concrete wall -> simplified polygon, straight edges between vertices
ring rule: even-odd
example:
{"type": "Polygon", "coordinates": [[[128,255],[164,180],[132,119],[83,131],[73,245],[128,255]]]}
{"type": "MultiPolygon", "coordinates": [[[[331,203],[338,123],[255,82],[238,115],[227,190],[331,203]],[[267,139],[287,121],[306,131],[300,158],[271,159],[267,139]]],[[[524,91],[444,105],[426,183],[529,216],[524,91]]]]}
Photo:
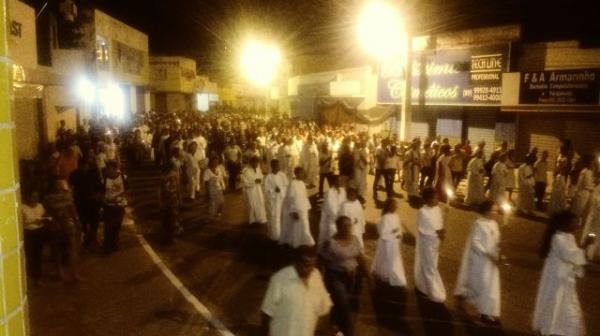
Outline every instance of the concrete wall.
{"type": "Polygon", "coordinates": [[[131,83],[135,85],[147,85],[149,80],[148,45],[148,36],[145,34],[98,10],[95,10],[94,14],[95,34],[105,39],[108,43],[109,67],[109,71],[99,71],[99,79],[104,81],[111,80],[131,83]]]}
{"type": "MultiPolygon", "coordinates": [[[[64,86],[47,86],[45,89],[43,101],[46,127],[46,132],[49,142],[55,141],[56,131],[58,128],[60,120],[65,120],[68,129],[76,129],[77,108],[80,108],[80,103],[72,89],[64,86]]],[[[81,116],[87,118],[90,116],[81,116]]]]}
{"type": "Polygon", "coordinates": [[[196,90],[196,63],[194,60],[180,57],[150,57],[150,85],[153,90],[167,92],[176,92],[191,93],[196,90]]]}
{"type": "Polygon", "coordinates": [[[36,23],[35,16],[35,10],[22,2],[17,0],[7,0],[9,8],[8,16],[9,30],[9,53],[12,61],[17,64],[29,68],[33,68],[37,67],[36,23]]]}

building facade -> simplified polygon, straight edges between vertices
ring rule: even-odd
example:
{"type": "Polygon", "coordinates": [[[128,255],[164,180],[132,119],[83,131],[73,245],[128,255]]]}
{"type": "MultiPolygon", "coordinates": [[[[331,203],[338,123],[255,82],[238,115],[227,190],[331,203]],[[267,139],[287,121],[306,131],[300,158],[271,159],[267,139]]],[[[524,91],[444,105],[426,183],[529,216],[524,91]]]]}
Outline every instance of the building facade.
{"type": "Polygon", "coordinates": [[[150,62],[151,109],[161,113],[167,113],[180,110],[192,110],[196,108],[194,93],[196,92],[196,63],[194,60],[182,57],[168,56],[151,56],[150,62]]]}

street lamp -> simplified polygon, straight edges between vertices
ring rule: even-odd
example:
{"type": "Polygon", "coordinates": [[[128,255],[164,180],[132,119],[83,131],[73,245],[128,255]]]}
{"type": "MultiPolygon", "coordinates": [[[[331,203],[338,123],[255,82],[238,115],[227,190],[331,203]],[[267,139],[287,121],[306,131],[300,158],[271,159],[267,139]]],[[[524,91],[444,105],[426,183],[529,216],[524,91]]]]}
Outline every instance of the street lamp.
{"type": "Polygon", "coordinates": [[[387,2],[374,0],[367,3],[361,12],[357,26],[357,35],[362,45],[366,51],[380,62],[404,55],[404,91],[401,110],[397,116],[399,128],[398,133],[400,140],[406,141],[408,137],[408,132],[412,119],[410,110],[411,104],[412,54],[412,39],[408,31],[403,18],[400,14],[397,7],[387,2]]]}
{"type": "Polygon", "coordinates": [[[270,84],[275,79],[281,60],[281,54],[278,48],[274,45],[259,40],[251,39],[244,45],[241,56],[241,70],[247,80],[260,87],[264,87],[270,84]]]}
{"type": "Polygon", "coordinates": [[[387,60],[396,57],[401,56],[402,51],[405,49],[402,44],[406,34],[403,20],[396,7],[389,3],[380,1],[370,1],[362,10],[360,14],[357,29],[358,38],[366,51],[371,55],[379,60],[387,60]]]}

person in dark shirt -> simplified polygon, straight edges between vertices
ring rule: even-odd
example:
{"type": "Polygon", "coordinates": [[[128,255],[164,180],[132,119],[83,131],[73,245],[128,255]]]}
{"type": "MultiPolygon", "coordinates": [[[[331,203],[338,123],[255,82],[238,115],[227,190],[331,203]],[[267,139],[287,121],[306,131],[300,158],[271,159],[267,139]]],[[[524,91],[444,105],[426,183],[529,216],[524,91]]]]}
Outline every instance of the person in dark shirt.
{"type": "Polygon", "coordinates": [[[97,234],[101,204],[103,186],[100,172],[95,163],[93,157],[79,160],[79,167],[69,176],[69,183],[73,191],[74,201],[81,224],[84,237],[83,245],[85,249],[93,248],[97,243],[97,234]]]}

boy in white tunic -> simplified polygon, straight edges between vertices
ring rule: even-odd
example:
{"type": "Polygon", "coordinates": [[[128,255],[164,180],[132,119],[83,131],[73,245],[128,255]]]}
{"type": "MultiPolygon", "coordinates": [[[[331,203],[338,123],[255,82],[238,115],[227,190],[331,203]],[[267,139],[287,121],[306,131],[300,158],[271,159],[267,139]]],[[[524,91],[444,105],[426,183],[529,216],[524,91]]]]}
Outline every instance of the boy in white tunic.
{"type": "Polygon", "coordinates": [[[271,160],[271,171],[266,177],[264,186],[266,195],[269,236],[273,240],[278,241],[280,236],[281,228],[281,220],[283,203],[287,190],[289,182],[286,175],[280,171],[278,160],[271,160]]]}
{"type": "Polygon", "coordinates": [[[400,248],[400,241],[402,234],[402,229],[399,217],[397,213],[397,202],[393,199],[388,199],[385,204],[383,210],[383,214],[377,227],[379,238],[376,253],[373,262],[371,272],[383,281],[394,287],[405,287],[407,283],[400,248]]]}
{"type": "Polygon", "coordinates": [[[259,158],[255,156],[250,157],[249,165],[244,170],[242,174],[242,181],[244,188],[244,194],[246,199],[249,219],[249,223],[252,224],[258,223],[263,224],[267,222],[264,197],[262,186],[262,181],[264,177],[259,166],[259,158]]]}
{"type": "Polygon", "coordinates": [[[304,245],[311,246],[316,244],[310,232],[308,212],[311,208],[311,206],[304,181],[304,170],[299,166],[294,169],[295,178],[290,182],[283,205],[281,235],[279,241],[281,244],[288,245],[294,248],[304,245]]]}
{"type": "Polygon", "coordinates": [[[325,200],[323,204],[319,228],[319,237],[318,242],[321,244],[330,239],[336,232],[336,222],[341,205],[347,200],[346,191],[341,185],[340,179],[335,175],[332,179],[334,184],[333,187],[329,188],[326,194],[325,200]]]}
{"type": "Polygon", "coordinates": [[[526,156],[526,161],[518,168],[519,183],[518,206],[518,210],[526,214],[529,214],[533,212],[535,204],[534,186],[535,184],[534,175],[532,166],[535,160],[534,156],[526,156]]]}
{"type": "Polygon", "coordinates": [[[487,201],[478,206],[481,216],[473,225],[463,253],[461,265],[454,294],[460,304],[464,299],[473,304],[481,315],[482,322],[489,324],[499,324],[501,303],[500,292],[500,278],[498,264],[500,256],[499,252],[500,234],[497,222],[493,219],[492,214],[493,202],[487,201]]]}
{"type": "Polygon", "coordinates": [[[434,188],[428,187],[423,190],[422,194],[425,205],[418,211],[417,220],[417,230],[414,272],[416,289],[424,295],[431,301],[441,303],[445,301],[446,297],[446,291],[438,270],[439,247],[446,234],[443,227],[443,219],[442,210],[439,205],[434,188]]]}
{"type": "Polygon", "coordinates": [[[581,336],[585,334],[585,326],[582,312],[576,289],[576,279],[583,276],[583,267],[586,263],[584,248],[594,242],[594,238],[588,238],[583,245],[583,249],[578,247],[573,233],[578,227],[579,220],[574,214],[565,211],[553,216],[550,222],[542,244],[541,255],[545,260],[537,295],[533,321],[533,330],[542,335],[558,335],[581,336]]]}
{"type": "Polygon", "coordinates": [[[352,229],[353,234],[358,238],[361,248],[364,249],[364,245],[363,236],[365,229],[366,221],[363,207],[358,198],[358,193],[357,189],[353,187],[349,187],[347,191],[347,200],[342,204],[338,213],[338,216],[345,216],[351,219],[353,224],[352,229]]]}
{"type": "Polygon", "coordinates": [[[332,302],[323,282],[320,272],[316,268],[317,261],[316,254],[309,248],[304,246],[298,249],[298,255],[294,264],[280,270],[271,277],[267,291],[263,300],[261,308],[263,315],[262,328],[262,335],[277,336],[313,336],[320,316],[328,314],[332,306],[332,302]]]}
{"type": "Polygon", "coordinates": [[[485,201],[485,191],[484,180],[485,172],[484,163],[482,159],[483,155],[482,151],[477,151],[474,158],[471,159],[467,167],[468,176],[467,177],[467,189],[465,197],[465,203],[471,205],[478,205],[485,201]]]}

